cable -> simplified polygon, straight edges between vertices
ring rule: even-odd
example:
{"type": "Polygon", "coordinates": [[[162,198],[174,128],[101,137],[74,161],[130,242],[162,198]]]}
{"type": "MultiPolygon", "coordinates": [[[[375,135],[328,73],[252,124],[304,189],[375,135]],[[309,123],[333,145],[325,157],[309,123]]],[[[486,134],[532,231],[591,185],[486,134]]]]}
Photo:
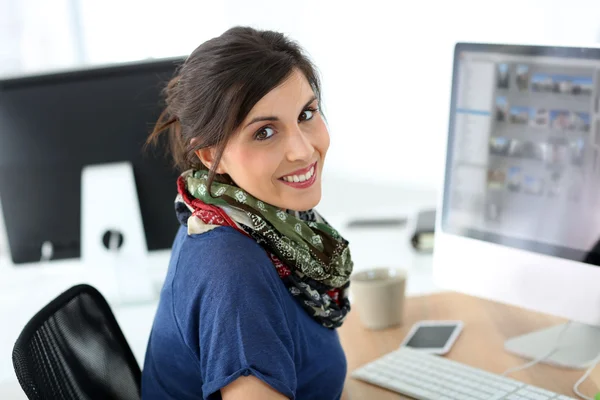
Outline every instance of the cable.
{"type": "Polygon", "coordinates": [[[114,253],[117,254],[119,249],[121,245],[121,239],[120,234],[119,232],[115,230],[111,230],[108,245],[109,250],[114,253]]]}
{"type": "MultiPolygon", "coordinates": [[[[543,355],[531,361],[520,366],[510,368],[503,373],[503,376],[529,368],[543,361],[560,349],[560,344],[564,335],[571,323],[569,320],[565,325],[558,336],[555,344],[551,350],[543,355]]],[[[582,394],[579,390],[579,386],[585,381],[600,362],[600,353],[599,353],[581,378],[577,381],[573,387],[573,390],[575,394],[585,400],[593,400],[595,399],[582,394]]]]}
{"type": "Polygon", "coordinates": [[[583,399],[588,400],[594,400],[594,399],[583,394],[579,391],[579,385],[585,381],[589,376],[591,373],[600,362],[600,354],[597,354],[599,355],[595,358],[590,366],[583,376],[576,382],[573,388],[573,390],[577,395],[583,399]]]}
{"type": "Polygon", "coordinates": [[[571,321],[568,321],[560,332],[558,336],[554,346],[548,352],[537,358],[536,358],[531,361],[516,367],[512,367],[503,372],[502,376],[506,376],[515,372],[527,369],[545,360],[549,357],[553,355],[554,353],[560,349],[560,344],[564,335],[571,323],[571,321]]]}

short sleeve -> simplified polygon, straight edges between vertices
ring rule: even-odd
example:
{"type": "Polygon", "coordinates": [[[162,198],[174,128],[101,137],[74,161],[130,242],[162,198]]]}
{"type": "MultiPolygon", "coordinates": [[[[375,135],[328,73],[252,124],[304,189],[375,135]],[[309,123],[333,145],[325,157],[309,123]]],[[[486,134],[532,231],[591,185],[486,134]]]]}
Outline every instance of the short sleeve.
{"type": "MultiPolygon", "coordinates": [[[[252,375],[258,378],[286,397],[294,399],[297,385],[294,358],[294,344],[286,316],[283,298],[285,289],[266,253],[255,241],[230,228],[218,228],[219,234],[208,233],[202,240],[204,246],[210,246],[210,252],[202,251],[204,258],[198,267],[198,276],[185,279],[198,279],[194,296],[198,306],[193,308],[198,319],[197,328],[200,372],[203,378],[202,390],[204,399],[220,398],[218,391],[243,375],[252,375]]],[[[187,251],[182,253],[178,264],[187,263],[186,269],[198,263],[191,252],[187,251]]]]}

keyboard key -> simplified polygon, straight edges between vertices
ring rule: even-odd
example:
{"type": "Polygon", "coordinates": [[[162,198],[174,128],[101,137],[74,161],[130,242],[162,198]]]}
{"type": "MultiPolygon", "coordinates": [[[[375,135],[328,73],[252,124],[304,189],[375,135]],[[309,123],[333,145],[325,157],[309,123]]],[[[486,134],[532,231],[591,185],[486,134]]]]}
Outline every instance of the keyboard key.
{"type": "Polygon", "coordinates": [[[551,397],[549,397],[543,394],[537,393],[533,391],[526,389],[522,389],[516,393],[527,400],[547,400],[551,397]]]}
{"type": "Polygon", "coordinates": [[[410,385],[406,383],[397,381],[393,382],[388,382],[386,386],[392,389],[405,394],[412,396],[420,397],[428,399],[434,397],[435,393],[429,391],[418,387],[410,385]]]}

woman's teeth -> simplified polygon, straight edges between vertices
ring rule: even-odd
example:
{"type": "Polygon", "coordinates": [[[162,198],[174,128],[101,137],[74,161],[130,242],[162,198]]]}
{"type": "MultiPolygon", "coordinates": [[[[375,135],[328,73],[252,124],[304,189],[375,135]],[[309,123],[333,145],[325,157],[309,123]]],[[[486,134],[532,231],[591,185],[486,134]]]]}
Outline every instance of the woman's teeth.
{"type": "Polygon", "coordinates": [[[314,165],[306,174],[298,175],[291,175],[285,176],[282,178],[284,181],[291,182],[303,182],[310,179],[314,174],[314,167],[315,169],[314,165]]]}

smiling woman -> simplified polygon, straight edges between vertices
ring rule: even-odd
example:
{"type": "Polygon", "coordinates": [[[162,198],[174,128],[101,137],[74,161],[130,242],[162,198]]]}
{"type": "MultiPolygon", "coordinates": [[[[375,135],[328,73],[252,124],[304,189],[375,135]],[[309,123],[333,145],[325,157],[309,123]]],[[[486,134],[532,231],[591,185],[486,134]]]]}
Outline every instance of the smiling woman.
{"type": "Polygon", "coordinates": [[[330,141],[327,127],[320,111],[320,83],[313,66],[297,44],[277,32],[236,27],[196,48],[165,88],[167,106],[148,141],[156,144],[165,133],[169,137],[169,153],[182,173],[177,181],[176,214],[182,226],[173,244],[173,252],[146,354],[142,385],[143,399],[266,399],[299,398],[340,399],[346,374],[346,360],[336,331],[351,310],[347,295],[353,264],[347,241],[314,210],[321,198],[321,176],[330,141]]]}

